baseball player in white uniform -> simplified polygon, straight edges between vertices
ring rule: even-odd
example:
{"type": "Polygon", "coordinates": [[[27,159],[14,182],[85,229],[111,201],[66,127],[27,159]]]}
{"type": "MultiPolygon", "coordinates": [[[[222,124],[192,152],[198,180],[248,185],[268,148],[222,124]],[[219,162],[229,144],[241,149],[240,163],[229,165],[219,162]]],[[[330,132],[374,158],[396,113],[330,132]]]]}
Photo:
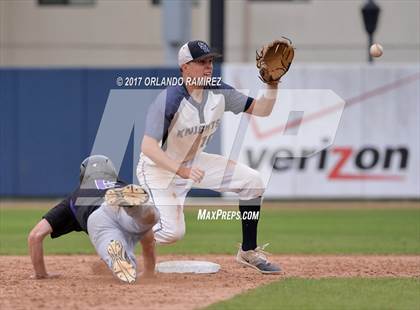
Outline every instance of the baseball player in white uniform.
{"type": "MultiPolygon", "coordinates": [[[[239,208],[242,215],[248,211],[259,212],[264,191],[264,186],[259,172],[241,163],[230,160],[220,155],[207,153],[203,151],[208,142],[219,127],[224,113],[228,111],[238,114],[243,112],[259,116],[269,116],[272,110],[277,97],[278,80],[268,83],[264,95],[256,99],[246,96],[225,83],[217,85],[202,85],[201,80],[212,78],[213,68],[213,57],[221,56],[212,51],[204,41],[197,40],[188,42],[181,47],[178,54],[178,62],[184,81],[183,85],[169,87],[161,93],[149,109],[144,137],[142,142],[140,159],[137,168],[137,175],[140,185],[149,190],[149,194],[160,213],[160,221],[153,227],[156,243],[169,244],[181,239],[185,233],[185,225],[183,207],[186,195],[192,187],[209,189],[221,192],[236,192],[239,197],[239,208]]],[[[236,258],[238,262],[255,269],[265,274],[280,272],[280,268],[267,260],[262,248],[257,246],[257,229],[258,219],[242,219],[242,243],[236,258]]]]}

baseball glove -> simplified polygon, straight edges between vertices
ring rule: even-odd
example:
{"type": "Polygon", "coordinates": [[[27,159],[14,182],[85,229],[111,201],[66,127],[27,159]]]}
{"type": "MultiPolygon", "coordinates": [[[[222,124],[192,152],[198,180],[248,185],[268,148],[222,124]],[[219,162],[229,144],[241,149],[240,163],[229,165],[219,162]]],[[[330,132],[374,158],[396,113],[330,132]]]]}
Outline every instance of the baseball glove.
{"type": "Polygon", "coordinates": [[[265,83],[270,84],[274,84],[279,82],[281,77],[288,71],[294,57],[294,49],[292,43],[288,38],[282,37],[282,39],[274,41],[264,46],[258,51],[256,53],[256,65],[259,70],[260,75],[259,78],[265,83]]]}
{"type": "Polygon", "coordinates": [[[133,207],[142,205],[148,201],[149,196],[143,188],[135,184],[131,184],[121,188],[113,188],[106,191],[105,197],[105,201],[108,205],[112,206],[127,207],[133,207]]]}

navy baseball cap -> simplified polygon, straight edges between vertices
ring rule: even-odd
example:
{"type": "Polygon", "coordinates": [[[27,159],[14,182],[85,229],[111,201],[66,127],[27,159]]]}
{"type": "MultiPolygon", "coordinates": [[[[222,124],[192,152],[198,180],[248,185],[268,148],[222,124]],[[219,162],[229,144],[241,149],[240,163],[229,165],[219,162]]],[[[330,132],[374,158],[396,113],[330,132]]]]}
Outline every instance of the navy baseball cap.
{"type": "Polygon", "coordinates": [[[179,49],[178,56],[178,63],[180,67],[184,64],[194,60],[198,60],[209,57],[221,57],[222,55],[211,49],[206,42],[199,40],[193,40],[195,41],[190,41],[186,43],[179,49]]]}

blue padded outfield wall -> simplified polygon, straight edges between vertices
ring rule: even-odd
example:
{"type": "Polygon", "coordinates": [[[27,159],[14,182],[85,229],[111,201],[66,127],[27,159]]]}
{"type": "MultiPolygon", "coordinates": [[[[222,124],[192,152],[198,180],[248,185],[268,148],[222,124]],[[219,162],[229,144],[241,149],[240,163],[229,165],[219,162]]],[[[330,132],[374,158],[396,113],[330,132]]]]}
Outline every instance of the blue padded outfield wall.
{"type": "MultiPolygon", "coordinates": [[[[150,68],[127,70],[129,69],[0,69],[0,160],[1,164],[0,177],[0,196],[5,197],[47,197],[64,196],[74,189],[78,182],[80,162],[90,154],[110,90],[125,88],[116,86],[116,77],[145,77],[149,76],[160,77],[179,76],[179,69],[150,68]]],[[[129,181],[133,180],[133,139],[141,139],[142,133],[135,138],[132,133],[120,171],[120,177],[129,181]]],[[[220,152],[220,132],[207,147],[210,152],[220,152]]],[[[193,195],[204,194],[200,191],[194,191],[193,195]]],[[[220,75],[220,69],[216,68],[215,73],[220,75]]],[[[146,110],[141,116],[146,120],[146,110]]],[[[140,87],[129,87],[129,89],[139,89],[140,87]]],[[[146,98],[151,102],[153,98],[146,98]]]]}

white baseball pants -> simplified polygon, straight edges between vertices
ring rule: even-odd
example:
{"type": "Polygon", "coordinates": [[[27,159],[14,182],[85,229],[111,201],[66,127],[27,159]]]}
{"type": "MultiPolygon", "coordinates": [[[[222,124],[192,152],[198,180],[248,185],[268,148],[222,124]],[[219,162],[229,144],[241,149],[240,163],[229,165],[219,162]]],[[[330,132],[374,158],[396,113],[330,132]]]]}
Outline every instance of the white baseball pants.
{"type": "Polygon", "coordinates": [[[173,173],[158,167],[150,163],[150,159],[145,160],[145,155],[141,154],[139,163],[137,167],[137,175],[140,185],[147,189],[156,207],[160,213],[160,220],[153,228],[155,235],[156,242],[163,244],[168,244],[173,243],[181,239],[185,233],[185,224],[183,208],[186,195],[192,187],[205,189],[209,189],[220,192],[233,192],[237,193],[240,199],[245,200],[253,199],[263,195],[264,189],[264,184],[260,176],[259,172],[243,164],[230,161],[221,155],[205,153],[203,152],[192,161],[185,164],[205,171],[204,179],[199,183],[195,183],[191,180],[187,179],[183,179],[173,173]]]}

